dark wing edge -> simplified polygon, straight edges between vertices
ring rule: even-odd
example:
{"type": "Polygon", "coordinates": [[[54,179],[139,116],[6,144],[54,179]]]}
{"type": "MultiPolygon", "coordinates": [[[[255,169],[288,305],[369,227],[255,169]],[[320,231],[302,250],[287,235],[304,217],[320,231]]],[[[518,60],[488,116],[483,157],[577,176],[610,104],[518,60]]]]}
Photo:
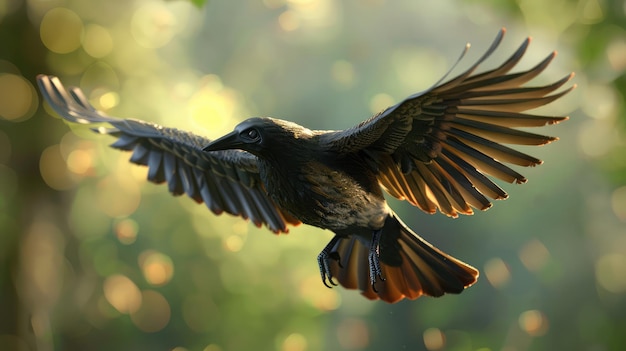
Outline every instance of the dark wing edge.
{"type": "Polygon", "coordinates": [[[37,80],[41,93],[52,109],[64,119],[70,122],[84,124],[108,124],[114,128],[96,127],[94,131],[103,134],[109,134],[118,138],[110,147],[131,152],[130,162],[148,167],[148,180],[157,184],[166,183],[171,193],[176,196],[186,194],[198,203],[204,203],[214,213],[219,215],[223,212],[249,219],[258,227],[264,224],[275,233],[288,233],[288,224],[297,225],[301,223],[281,211],[267,195],[259,176],[255,156],[242,151],[230,150],[203,153],[202,148],[209,140],[191,133],[132,119],[121,119],[107,116],[93,107],[79,88],[72,88],[67,91],[56,76],[38,75],[37,80]]]}
{"type": "Polygon", "coordinates": [[[559,138],[531,133],[517,128],[546,126],[568,120],[568,116],[548,116],[529,114],[523,112],[548,104],[570,92],[576,85],[554,93],[574,77],[572,73],[551,84],[527,87],[523,85],[540,74],[557,55],[553,52],[537,65],[525,71],[509,73],[520,61],[532,40],[528,37],[513,54],[498,67],[478,74],[474,73],[480,65],[495,52],[506,32],[503,28],[485,54],[466,71],[442,84],[437,84],[423,92],[413,95],[353,128],[344,131],[329,133],[325,141],[328,147],[339,152],[361,153],[377,171],[380,183],[388,193],[399,199],[407,201],[428,213],[439,211],[454,218],[461,214],[473,214],[472,208],[486,210],[492,206],[490,199],[503,199],[508,197],[507,193],[492,181],[488,176],[512,183],[525,183],[528,179],[505,164],[527,167],[542,164],[541,160],[513,149],[505,144],[522,145],[545,145],[559,138]]]}

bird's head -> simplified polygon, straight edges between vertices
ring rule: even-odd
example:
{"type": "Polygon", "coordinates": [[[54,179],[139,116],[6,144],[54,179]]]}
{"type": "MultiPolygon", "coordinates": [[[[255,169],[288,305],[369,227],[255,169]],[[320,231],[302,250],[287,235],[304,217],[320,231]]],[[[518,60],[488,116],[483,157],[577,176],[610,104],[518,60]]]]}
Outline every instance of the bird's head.
{"type": "Polygon", "coordinates": [[[289,142],[309,137],[313,134],[310,130],[292,122],[266,117],[254,117],[246,120],[237,125],[232,132],[221,137],[211,142],[202,149],[205,151],[213,151],[231,149],[240,149],[254,154],[258,156],[263,156],[266,152],[272,152],[291,147],[289,142]]]}

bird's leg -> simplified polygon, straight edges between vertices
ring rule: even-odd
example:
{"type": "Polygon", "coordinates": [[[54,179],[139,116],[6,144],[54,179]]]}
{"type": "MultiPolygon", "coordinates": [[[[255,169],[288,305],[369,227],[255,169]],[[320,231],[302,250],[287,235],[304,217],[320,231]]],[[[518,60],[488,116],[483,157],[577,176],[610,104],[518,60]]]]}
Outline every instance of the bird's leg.
{"type": "Polygon", "coordinates": [[[334,259],[338,261],[340,267],[341,267],[340,260],[339,256],[337,252],[330,252],[334,247],[340,238],[338,236],[334,236],[328,244],[324,248],[320,253],[317,258],[321,276],[324,285],[329,288],[333,288],[327,282],[327,281],[334,286],[338,285],[333,281],[330,266],[330,259],[334,259]]]}
{"type": "Polygon", "coordinates": [[[377,292],[375,285],[377,276],[381,281],[385,281],[385,278],[382,277],[382,271],[379,258],[379,253],[380,247],[379,245],[382,232],[382,229],[373,231],[369,254],[368,256],[370,280],[373,291],[377,292]]]}

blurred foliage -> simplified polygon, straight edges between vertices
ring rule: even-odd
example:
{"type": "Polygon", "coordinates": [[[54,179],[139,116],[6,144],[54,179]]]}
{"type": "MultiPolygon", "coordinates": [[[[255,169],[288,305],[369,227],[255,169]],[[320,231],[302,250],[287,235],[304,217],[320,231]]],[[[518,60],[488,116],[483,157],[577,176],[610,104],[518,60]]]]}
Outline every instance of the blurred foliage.
{"type": "MultiPolygon", "coordinates": [[[[101,350],[124,349],[175,350],[432,350],[617,350],[626,348],[626,237],[626,175],[624,101],[626,94],[626,2],[613,0],[427,1],[246,0],[226,1],[186,1],[0,0],[0,302],[0,345],[7,350],[101,350]],[[171,198],[164,187],[145,183],[145,169],[128,163],[128,155],[106,147],[112,139],[95,135],[81,126],[67,126],[42,106],[33,81],[37,73],[54,74],[86,91],[94,105],[112,115],[140,118],[216,138],[250,115],[273,115],[315,128],[339,129],[351,126],[397,100],[429,86],[447,70],[468,40],[474,45],[465,64],[480,55],[503,24],[509,31],[497,56],[503,60],[528,35],[535,37],[523,63],[529,67],[556,48],[560,55],[540,79],[553,80],[576,70],[579,89],[546,109],[551,114],[571,114],[571,120],[545,132],[560,136],[560,142],[528,151],[547,161],[544,166],[522,171],[531,181],[525,186],[504,185],[512,198],[487,212],[455,220],[424,214],[402,202],[391,202],[408,224],[438,247],[482,269],[482,278],[462,295],[406,301],[393,305],[368,301],[353,291],[324,288],[319,279],[315,258],[332,234],[301,226],[286,236],[275,236],[234,217],[216,216],[187,198],[171,198]]],[[[498,64],[494,58],[484,68],[498,64]]]]}

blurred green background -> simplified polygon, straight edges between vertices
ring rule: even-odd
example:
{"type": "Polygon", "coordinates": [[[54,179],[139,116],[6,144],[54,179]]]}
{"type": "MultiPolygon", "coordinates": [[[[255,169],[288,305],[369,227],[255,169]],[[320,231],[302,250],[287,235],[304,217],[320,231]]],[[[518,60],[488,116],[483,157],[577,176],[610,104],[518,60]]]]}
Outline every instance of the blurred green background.
{"type": "Polygon", "coordinates": [[[569,350],[622,350],[626,348],[626,152],[624,100],[626,87],[626,2],[614,0],[424,1],[358,0],[214,0],[204,4],[154,0],[0,0],[0,350],[281,350],[474,350],[478,351],[569,350]],[[521,67],[530,67],[556,49],[560,55],[537,82],[551,82],[575,70],[578,89],[541,112],[570,115],[571,121],[540,131],[562,139],[544,148],[524,149],[546,161],[541,167],[521,170],[530,180],[525,186],[503,185],[512,197],[488,211],[453,220],[441,215],[429,216],[404,203],[392,201],[392,206],[411,227],[441,249],[481,269],[480,282],[460,295],[404,301],[394,305],[368,301],[354,291],[324,288],[314,259],[333,234],[301,225],[282,237],[229,215],[216,216],[187,198],[172,198],[164,187],[145,182],[146,168],[128,164],[128,155],[106,147],[114,140],[50,116],[35,88],[34,77],[40,73],[59,75],[66,84],[82,86],[95,106],[113,115],[143,119],[216,138],[250,115],[272,115],[318,129],[338,129],[352,126],[384,107],[431,85],[450,67],[468,40],[473,46],[461,69],[480,56],[503,25],[509,30],[499,51],[482,68],[494,67],[531,34],[533,41],[521,67]]]}

